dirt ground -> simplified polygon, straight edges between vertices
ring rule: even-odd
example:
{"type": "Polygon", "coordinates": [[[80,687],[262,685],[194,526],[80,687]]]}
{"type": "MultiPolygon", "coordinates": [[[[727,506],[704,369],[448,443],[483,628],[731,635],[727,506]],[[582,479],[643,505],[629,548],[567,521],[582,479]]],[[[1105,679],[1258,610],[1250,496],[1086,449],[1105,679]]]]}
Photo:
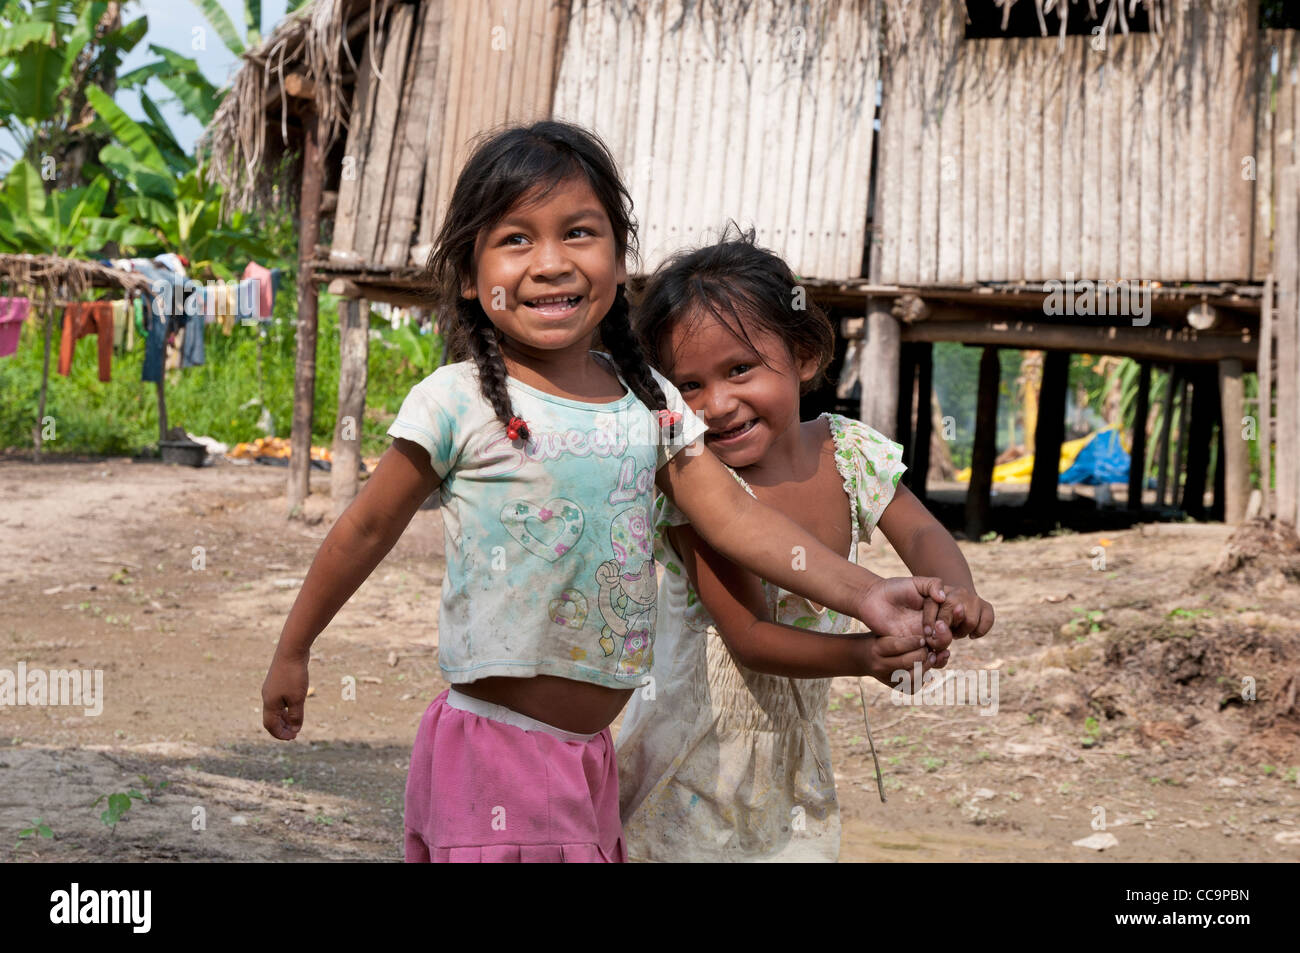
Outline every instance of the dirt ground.
{"type": "MultiPolygon", "coordinates": [[[[196,470],[120,459],[35,465],[11,457],[0,468],[0,669],[102,669],[105,701],[99,717],[71,707],[0,706],[0,856],[13,861],[160,860],[400,860],[403,787],[411,743],[426,704],[444,687],[434,655],[442,547],[440,515],[426,510],[316,643],[305,730],[295,743],[275,742],[261,728],[260,685],[283,622],[329,523],[328,474],[315,472],[305,520],[285,520],[284,469],[226,464],[196,470]],[[112,830],[101,821],[101,794],[141,792],[112,830]],[[53,837],[19,837],[39,817],[53,837]],[[342,698],[346,676],[356,679],[356,700],[342,698]]],[[[1300,574],[1288,564],[1250,566],[1225,580],[1207,575],[1231,534],[1222,524],[1160,523],[1126,529],[960,545],[998,622],[987,639],[958,645],[949,669],[997,671],[998,712],[971,706],[900,706],[882,684],[867,684],[868,717],[884,772],[888,803],[879,802],[855,679],[836,680],[830,722],[844,820],[843,861],[1015,860],[1110,861],[1300,860],[1300,710],[1297,706],[1300,574]],[[1116,842],[1101,852],[1072,843],[1101,832],[1116,842]]],[[[906,572],[882,535],[862,561],[884,576],[906,572]]]]}

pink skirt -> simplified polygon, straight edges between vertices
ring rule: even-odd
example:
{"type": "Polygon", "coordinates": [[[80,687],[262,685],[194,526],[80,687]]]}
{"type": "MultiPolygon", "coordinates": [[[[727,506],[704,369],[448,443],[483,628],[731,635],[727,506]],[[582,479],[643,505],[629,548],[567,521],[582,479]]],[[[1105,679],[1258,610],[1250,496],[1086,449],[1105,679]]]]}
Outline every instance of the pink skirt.
{"type": "Polygon", "coordinates": [[[577,735],[543,725],[516,712],[457,693],[451,703],[446,690],[431,703],[421,721],[413,749],[405,795],[405,858],[407,862],[626,862],[626,855],[619,815],[617,764],[612,735],[608,728],[593,736],[577,735]]]}

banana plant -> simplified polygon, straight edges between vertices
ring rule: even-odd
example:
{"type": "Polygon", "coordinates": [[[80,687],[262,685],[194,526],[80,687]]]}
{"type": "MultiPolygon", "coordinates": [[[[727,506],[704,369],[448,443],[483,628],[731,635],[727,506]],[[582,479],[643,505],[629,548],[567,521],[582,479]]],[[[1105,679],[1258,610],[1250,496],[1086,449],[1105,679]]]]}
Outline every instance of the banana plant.
{"type": "Polygon", "coordinates": [[[116,240],[124,253],[149,254],[168,250],[189,258],[191,273],[197,276],[211,275],[227,281],[237,276],[224,262],[269,257],[269,252],[257,231],[246,226],[244,214],[236,213],[227,227],[221,223],[219,189],[192,159],[178,176],[147,129],[124,112],[114,101],[100,90],[88,90],[88,98],[103,123],[110,131],[114,141],[100,149],[99,160],[116,178],[119,188],[113,210],[118,219],[136,226],[116,240]]]}

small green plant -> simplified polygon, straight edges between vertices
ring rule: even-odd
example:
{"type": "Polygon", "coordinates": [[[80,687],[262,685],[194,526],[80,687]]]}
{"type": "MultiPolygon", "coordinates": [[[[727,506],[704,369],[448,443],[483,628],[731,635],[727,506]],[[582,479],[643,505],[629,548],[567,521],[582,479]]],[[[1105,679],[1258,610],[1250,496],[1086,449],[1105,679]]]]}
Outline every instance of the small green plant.
{"type": "Polygon", "coordinates": [[[1297,779],[1300,774],[1300,769],[1296,766],[1291,766],[1286,772],[1283,779],[1290,783],[1297,783],[1297,779]]]}
{"type": "Polygon", "coordinates": [[[925,771],[932,773],[942,767],[945,763],[944,759],[933,757],[927,757],[922,760],[922,766],[925,771]]]}
{"type": "MultiPolygon", "coordinates": [[[[1073,607],[1071,611],[1075,613],[1085,613],[1084,618],[1073,620],[1076,623],[1081,624],[1085,622],[1088,624],[1088,634],[1096,634],[1102,631],[1100,623],[1104,618],[1104,612],[1101,610],[1087,610],[1081,607],[1073,607]]],[[[1076,638],[1076,641],[1083,641],[1083,638],[1076,638]]]]}
{"type": "Polygon", "coordinates": [[[155,798],[161,794],[164,788],[168,786],[169,782],[165,780],[157,782],[152,781],[147,774],[138,775],[142,786],[146,792],[143,796],[145,801],[149,803],[153,803],[155,798]]]}
{"type": "Polygon", "coordinates": [[[1085,719],[1084,734],[1081,742],[1084,747],[1089,748],[1099,744],[1101,737],[1100,722],[1094,717],[1090,716],[1085,719]]]}
{"type": "Polygon", "coordinates": [[[127,792],[122,792],[100,795],[89,807],[94,808],[102,801],[107,800],[107,807],[100,815],[101,822],[115,834],[116,825],[131,808],[133,800],[146,800],[145,795],[133,788],[127,792]]]}
{"type": "Polygon", "coordinates": [[[15,842],[15,849],[19,846],[22,839],[33,837],[39,837],[49,839],[53,839],[53,833],[50,827],[46,824],[42,818],[36,818],[32,820],[33,826],[19,831],[17,835],[19,840],[15,842]]]}
{"type": "Polygon", "coordinates": [[[1266,776],[1271,775],[1276,771],[1276,767],[1271,765],[1261,765],[1261,768],[1266,776]]]}

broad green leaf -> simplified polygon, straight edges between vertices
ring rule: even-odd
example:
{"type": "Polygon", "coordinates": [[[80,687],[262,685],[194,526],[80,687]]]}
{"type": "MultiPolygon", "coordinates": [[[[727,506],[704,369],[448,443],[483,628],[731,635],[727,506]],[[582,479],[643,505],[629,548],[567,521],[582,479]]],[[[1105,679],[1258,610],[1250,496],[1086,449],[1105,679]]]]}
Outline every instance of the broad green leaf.
{"type": "Polygon", "coordinates": [[[0,35],[0,56],[8,56],[31,43],[39,43],[48,45],[54,34],[54,27],[53,23],[31,22],[21,22],[8,25],[0,35]]]}
{"type": "Polygon", "coordinates": [[[249,47],[257,45],[261,40],[260,28],[262,19],[261,6],[261,0],[245,0],[245,19],[247,31],[247,42],[249,47]]]}
{"type": "Polygon", "coordinates": [[[196,117],[205,126],[210,123],[219,103],[219,97],[216,88],[204,77],[195,61],[162,47],[151,46],[152,51],[163,57],[168,69],[158,75],[159,81],[175,95],[185,108],[186,112],[196,117]]]}
{"type": "Polygon", "coordinates": [[[46,215],[49,202],[40,179],[38,171],[24,158],[15,163],[4,180],[2,193],[5,203],[15,217],[26,216],[32,218],[46,215]]]}
{"type": "Polygon", "coordinates": [[[85,89],[87,101],[111,128],[116,138],[126,146],[140,163],[160,174],[169,174],[163,157],[143,127],[129,116],[102,90],[94,86],[90,86],[85,89]]]}
{"type": "Polygon", "coordinates": [[[228,49],[237,56],[246,51],[245,45],[239,37],[229,16],[217,0],[192,0],[195,6],[202,12],[209,23],[217,32],[228,49]]]}
{"type": "Polygon", "coordinates": [[[52,115],[59,98],[61,61],[57,51],[44,44],[32,44],[10,59],[16,67],[8,77],[12,84],[11,107],[20,118],[29,123],[39,123],[48,120],[52,115]]]}
{"type": "Polygon", "coordinates": [[[134,188],[136,192],[166,201],[174,201],[176,197],[176,182],[169,172],[160,172],[142,165],[126,149],[111,143],[100,150],[99,160],[112,171],[125,183],[134,188]]]}

